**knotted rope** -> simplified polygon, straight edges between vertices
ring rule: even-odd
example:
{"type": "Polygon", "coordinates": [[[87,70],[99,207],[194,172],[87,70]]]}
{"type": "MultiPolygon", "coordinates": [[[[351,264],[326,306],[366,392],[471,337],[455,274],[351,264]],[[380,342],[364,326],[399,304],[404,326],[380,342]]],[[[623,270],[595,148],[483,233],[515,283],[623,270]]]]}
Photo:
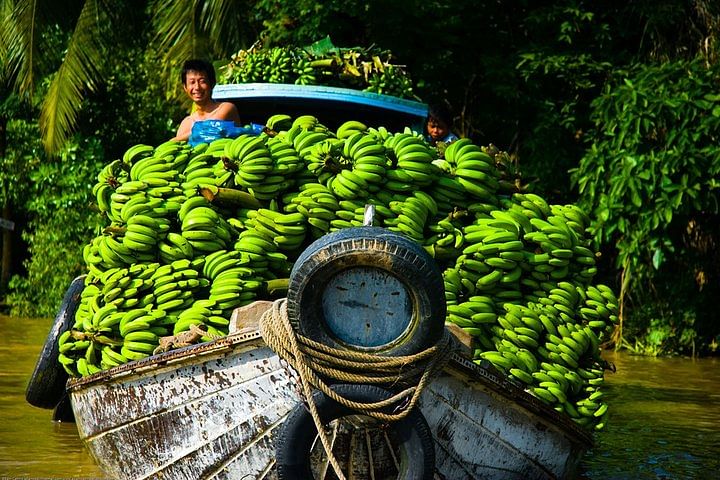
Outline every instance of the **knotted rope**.
{"type": "Polygon", "coordinates": [[[301,335],[293,329],[288,317],[286,298],[275,301],[270,309],[263,314],[259,322],[260,332],[267,345],[291,366],[297,372],[306,401],[329,460],[340,480],[345,478],[337,461],[332,453],[332,449],[312,396],[313,387],[343,406],[385,422],[401,420],[414,408],[424,388],[444,367],[454,350],[454,344],[451,336],[446,330],[439,342],[425,350],[409,356],[388,357],[348,350],[332,348],[301,335]],[[385,384],[407,386],[401,391],[382,401],[371,403],[356,402],[339,395],[327,385],[320,376],[348,383],[364,384],[385,384]],[[387,407],[394,406],[393,413],[387,413],[387,407]]]}

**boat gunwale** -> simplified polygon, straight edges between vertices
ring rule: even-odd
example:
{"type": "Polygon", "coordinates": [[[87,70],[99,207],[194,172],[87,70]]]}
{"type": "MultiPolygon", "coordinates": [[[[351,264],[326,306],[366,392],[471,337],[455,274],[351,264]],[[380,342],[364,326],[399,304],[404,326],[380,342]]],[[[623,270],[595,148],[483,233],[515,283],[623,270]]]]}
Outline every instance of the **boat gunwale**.
{"type": "Polygon", "coordinates": [[[309,100],[365,106],[382,110],[386,110],[423,119],[427,116],[428,106],[422,102],[390,95],[349,88],[320,85],[306,85],[254,82],[256,83],[237,83],[217,84],[213,91],[213,99],[220,101],[230,101],[270,99],[309,100]]]}
{"type": "MultiPolygon", "coordinates": [[[[464,380],[478,382],[489,388],[493,393],[510,400],[509,405],[517,405],[537,417],[549,428],[556,428],[573,442],[587,449],[594,445],[593,434],[525,391],[522,387],[504,377],[488,361],[479,365],[454,352],[444,370],[448,373],[464,380]]],[[[84,377],[69,379],[66,388],[68,392],[74,392],[107,381],[121,381],[126,377],[152,371],[161,367],[169,367],[207,356],[215,356],[244,347],[267,346],[258,330],[237,332],[217,339],[172,350],[131,362],[84,377]]]]}

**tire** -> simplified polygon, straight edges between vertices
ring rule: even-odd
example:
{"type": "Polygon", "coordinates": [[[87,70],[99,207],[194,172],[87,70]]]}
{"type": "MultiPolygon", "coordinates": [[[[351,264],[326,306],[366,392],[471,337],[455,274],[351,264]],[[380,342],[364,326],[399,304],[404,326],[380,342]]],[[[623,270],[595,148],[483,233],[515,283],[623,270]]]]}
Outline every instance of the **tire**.
{"type": "Polygon", "coordinates": [[[315,241],[299,256],[291,272],[287,295],[288,317],[296,332],[333,348],[353,349],[389,356],[398,356],[414,354],[434,345],[443,335],[446,307],[442,274],[434,261],[420,245],[405,237],[380,227],[360,227],[344,229],[327,235],[315,241]],[[370,278],[370,288],[363,289],[368,283],[357,280],[370,278]]]}
{"type": "MultiPolygon", "coordinates": [[[[309,480],[313,478],[310,462],[310,453],[317,435],[317,429],[310,413],[304,404],[297,404],[280,427],[276,441],[276,467],[279,480],[309,480]]],[[[426,420],[417,407],[400,421],[390,423],[385,430],[399,450],[400,472],[397,480],[433,480],[435,465],[434,443],[426,420]]],[[[378,386],[363,384],[339,384],[332,387],[333,391],[344,397],[355,401],[367,403],[375,402],[389,398],[392,394],[378,386]]],[[[353,415],[358,415],[356,411],[343,406],[318,391],[313,396],[321,419],[324,425],[334,420],[353,415]]]]}
{"type": "Polygon", "coordinates": [[[60,309],[48,334],[35,366],[26,390],[25,398],[28,403],[39,408],[52,409],[56,407],[62,398],[65,391],[68,375],[58,361],[59,350],[58,341],[60,334],[71,327],[74,322],[74,317],[80,301],[80,297],[84,286],[85,274],[73,280],[65,294],[60,309]]]}
{"type": "Polygon", "coordinates": [[[75,421],[74,412],[72,408],[71,400],[69,394],[65,392],[58,403],[54,408],[53,413],[53,418],[53,422],[74,423],[75,421]]]}

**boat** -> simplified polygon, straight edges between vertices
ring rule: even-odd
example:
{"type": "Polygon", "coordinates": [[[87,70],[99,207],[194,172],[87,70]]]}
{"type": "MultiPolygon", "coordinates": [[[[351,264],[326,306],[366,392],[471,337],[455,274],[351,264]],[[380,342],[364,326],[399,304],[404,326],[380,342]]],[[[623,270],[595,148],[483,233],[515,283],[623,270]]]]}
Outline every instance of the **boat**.
{"type": "MultiPolygon", "coordinates": [[[[267,346],[256,328],[246,328],[224,338],[167,352],[90,376],[69,381],[68,386],[80,438],[105,474],[116,479],[276,478],[274,434],[298,402],[297,389],[291,374],[276,353],[267,346]]],[[[471,479],[551,479],[574,478],[582,456],[593,444],[590,434],[487,366],[478,365],[455,353],[443,371],[424,392],[418,405],[430,428],[435,447],[435,478],[452,480],[471,479]]],[[[248,316],[239,323],[253,323],[253,318],[248,316]]],[[[366,442],[357,443],[365,450],[366,442]]]]}
{"type": "MultiPolygon", "coordinates": [[[[298,375],[268,342],[258,326],[274,307],[272,302],[260,301],[234,311],[230,336],[173,350],[68,382],[67,386],[81,439],[105,474],[117,479],[278,478],[310,478],[297,475],[279,475],[279,456],[298,452],[301,459],[309,458],[313,478],[334,478],[329,458],[313,434],[303,440],[312,423],[283,434],[284,425],[295,423],[287,418],[306,414],[298,375]]],[[[407,465],[422,463],[397,441],[405,432],[387,437],[388,423],[356,419],[363,414],[339,415],[322,424],[330,429],[330,449],[342,462],[341,468],[350,478],[539,479],[572,478],[592,439],[589,434],[486,365],[478,365],[462,354],[461,340],[452,340],[453,352],[448,364],[423,389],[416,408],[428,438],[425,445],[412,445],[430,466],[420,473],[407,465]]],[[[416,351],[432,340],[428,335],[439,324],[446,335],[443,295],[426,312],[441,312],[427,315],[418,304],[432,303],[441,274],[430,257],[417,244],[379,227],[365,226],[328,234],[310,245],[299,257],[292,270],[287,300],[291,322],[322,298],[324,317],[321,327],[350,348],[401,350],[404,355],[411,344],[416,351]],[[382,298],[383,292],[397,290],[392,281],[401,280],[399,305],[406,301],[416,309],[403,316],[404,308],[393,306],[392,322],[406,326],[390,333],[383,317],[367,298],[382,298]],[[358,324],[370,335],[350,341],[358,324]],[[353,303],[346,302],[346,291],[352,291],[353,303]],[[422,280],[425,273],[433,278],[422,280]]],[[[303,332],[319,328],[313,315],[305,312],[304,325],[294,327],[303,332]]]]}
{"type": "MultiPolygon", "coordinates": [[[[337,411],[323,423],[331,452],[316,438],[296,371],[273,349],[261,331],[262,320],[275,305],[263,300],[234,311],[230,335],[199,344],[183,346],[67,382],[66,390],[81,440],[106,476],[117,479],[273,479],[308,478],[303,472],[310,467],[313,478],[338,478],[333,461],[339,462],[349,478],[396,479],[573,479],[583,455],[593,444],[591,433],[533,396],[487,362],[473,362],[467,334],[445,323],[442,279],[423,280],[424,271],[404,273],[399,283],[393,266],[384,261],[389,252],[375,252],[375,239],[359,245],[354,235],[388,236],[372,226],[344,230],[341,236],[348,256],[360,245],[368,255],[359,255],[358,276],[374,282],[381,297],[390,288],[404,291],[397,305],[399,331],[384,319],[369,318],[362,333],[345,326],[346,310],[365,308],[354,298],[329,297],[332,307],[324,328],[332,330],[324,339],[336,339],[334,347],[352,345],[367,353],[413,354],[408,345],[419,351],[446,337],[456,349],[422,390],[412,411],[413,421],[383,422],[359,412],[337,411]],[[442,312],[431,305],[422,315],[408,310],[425,304],[442,305],[442,312]],[[386,278],[378,281],[375,269],[382,268],[386,278]],[[421,290],[433,301],[417,300],[421,290]],[[308,463],[295,469],[292,462],[308,463]]],[[[286,111],[296,115],[323,110],[331,123],[333,115],[352,108],[354,118],[381,117],[384,124],[421,124],[428,108],[422,103],[332,87],[311,88],[296,86],[261,84],[257,85],[217,85],[215,99],[236,101],[254,122],[269,111],[286,111]]],[[[304,282],[304,290],[290,286],[286,300],[293,324],[301,333],[318,333],[317,326],[297,325],[303,295],[312,305],[328,300],[313,285],[336,286],[335,276],[352,286],[361,283],[355,278],[344,278],[346,264],[311,280],[327,257],[317,252],[337,240],[330,234],[304,252],[292,270],[311,264],[307,271],[294,274],[304,282]]],[[[77,278],[64,303],[61,323],[67,328],[80,294],[77,278]]],[[[362,393],[379,401],[394,393],[390,385],[377,390],[363,389],[362,393]]],[[[402,244],[413,255],[400,255],[406,263],[427,254],[420,247],[402,244]]],[[[58,354],[48,347],[61,331],[57,324],[46,343],[45,359],[58,354]]],[[[352,383],[332,387],[347,393],[357,394],[352,383]]],[[[322,407],[330,406],[326,396],[311,399],[322,407]]],[[[413,243],[395,234],[388,242],[413,243]]],[[[357,290],[337,287],[353,296],[357,290]]]]}

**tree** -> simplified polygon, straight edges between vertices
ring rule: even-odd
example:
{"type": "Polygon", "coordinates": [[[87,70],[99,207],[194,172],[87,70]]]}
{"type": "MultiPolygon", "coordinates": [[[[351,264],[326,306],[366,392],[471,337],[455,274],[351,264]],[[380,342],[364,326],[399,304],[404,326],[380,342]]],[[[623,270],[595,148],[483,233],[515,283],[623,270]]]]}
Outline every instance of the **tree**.
{"type": "Polygon", "coordinates": [[[56,2],[49,0],[28,0],[20,1],[0,0],[0,56],[2,60],[3,76],[24,99],[30,100],[39,78],[50,75],[50,87],[41,104],[40,125],[44,148],[50,154],[59,152],[75,129],[86,98],[97,90],[107,77],[113,50],[136,39],[138,35],[127,35],[129,29],[150,24],[155,33],[146,49],[151,52],[165,52],[157,57],[161,65],[160,72],[169,92],[177,92],[177,70],[182,61],[191,57],[227,56],[247,41],[247,32],[255,33],[248,21],[249,3],[225,0],[213,1],[191,1],[153,0],[146,2],[95,0],[56,2]],[[58,63],[43,54],[57,45],[47,45],[46,33],[54,28],[68,33],[67,41],[61,47],[65,52],[58,63]]]}

